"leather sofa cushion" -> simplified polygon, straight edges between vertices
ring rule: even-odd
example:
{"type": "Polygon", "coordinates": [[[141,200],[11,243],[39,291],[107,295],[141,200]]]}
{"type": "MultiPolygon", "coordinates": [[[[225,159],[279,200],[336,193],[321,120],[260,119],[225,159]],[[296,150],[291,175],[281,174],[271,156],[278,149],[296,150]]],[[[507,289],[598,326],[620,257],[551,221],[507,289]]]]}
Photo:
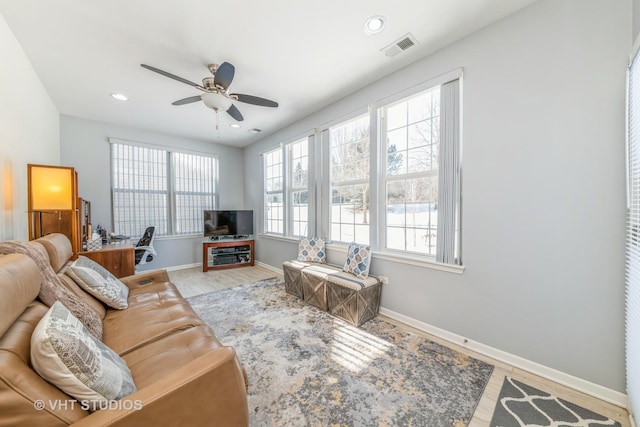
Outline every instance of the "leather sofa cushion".
{"type": "Polygon", "coordinates": [[[0,337],[5,333],[12,324],[24,310],[27,305],[36,298],[40,290],[41,280],[40,272],[35,262],[30,258],[24,255],[14,254],[0,256],[0,283],[2,286],[2,293],[0,297],[0,337]]]}
{"type": "Polygon", "coordinates": [[[151,385],[175,370],[179,367],[186,365],[197,358],[222,346],[209,326],[199,326],[180,331],[169,335],[130,352],[123,357],[132,373],[134,381],[139,389],[151,385]]]}
{"type": "Polygon", "coordinates": [[[103,342],[121,356],[147,344],[178,331],[205,324],[182,297],[173,284],[169,283],[156,283],[130,291],[129,310],[108,310],[103,323],[103,342]],[[136,327],[145,324],[144,328],[136,327]]]}
{"type": "Polygon", "coordinates": [[[42,237],[34,241],[44,246],[48,254],[51,265],[55,272],[59,272],[62,268],[73,255],[73,252],[70,240],[63,234],[53,233],[42,237]]]}
{"type": "Polygon", "coordinates": [[[129,290],[129,294],[128,301],[129,307],[135,307],[147,304],[165,304],[177,301],[184,301],[184,299],[175,285],[170,282],[155,282],[150,284],[134,288],[129,290]]]}

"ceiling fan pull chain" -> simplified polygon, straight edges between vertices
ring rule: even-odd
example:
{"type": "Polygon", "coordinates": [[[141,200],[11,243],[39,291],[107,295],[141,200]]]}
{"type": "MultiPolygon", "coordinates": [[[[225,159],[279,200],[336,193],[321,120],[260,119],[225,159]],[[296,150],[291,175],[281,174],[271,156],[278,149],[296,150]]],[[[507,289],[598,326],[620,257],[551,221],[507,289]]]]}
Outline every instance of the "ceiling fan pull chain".
{"type": "Polygon", "coordinates": [[[220,139],[219,119],[219,114],[218,110],[215,110],[216,120],[216,126],[217,134],[217,138],[220,139]]]}

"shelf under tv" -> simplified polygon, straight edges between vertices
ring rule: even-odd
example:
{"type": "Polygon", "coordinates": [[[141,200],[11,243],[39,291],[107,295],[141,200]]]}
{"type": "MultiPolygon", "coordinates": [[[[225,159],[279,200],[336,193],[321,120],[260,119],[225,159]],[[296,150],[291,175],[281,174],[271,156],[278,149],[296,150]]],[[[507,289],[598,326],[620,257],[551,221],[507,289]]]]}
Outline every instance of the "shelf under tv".
{"type": "Polygon", "coordinates": [[[243,239],[232,239],[208,240],[203,242],[203,271],[226,269],[248,266],[254,266],[255,262],[254,253],[254,240],[245,238],[243,239]]]}

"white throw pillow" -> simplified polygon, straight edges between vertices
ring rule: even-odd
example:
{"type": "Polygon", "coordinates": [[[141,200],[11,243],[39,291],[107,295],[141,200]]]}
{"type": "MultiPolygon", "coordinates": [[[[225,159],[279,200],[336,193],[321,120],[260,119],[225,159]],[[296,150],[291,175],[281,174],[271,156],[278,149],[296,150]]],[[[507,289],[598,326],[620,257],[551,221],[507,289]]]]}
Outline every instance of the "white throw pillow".
{"type": "Polygon", "coordinates": [[[93,407],[100,408],[100,403],[119,399],[137,391],[126,362],[112,350],[92,335],[76,317],[60,302],[56,301],[37,325],[31,337],[31,362],[36,372],[46,380],[79,401],[87,401],[93,407]]]}
{"type": "Polygon", "coordinates": [[[65,273],[70,277],[82,288],[95,297],[109,306],[116,309],[124,309],[128,308],[128,300],[129,288],[102,266],[89,258],[80,255],[77,260],[69,266],[65,273]]]}

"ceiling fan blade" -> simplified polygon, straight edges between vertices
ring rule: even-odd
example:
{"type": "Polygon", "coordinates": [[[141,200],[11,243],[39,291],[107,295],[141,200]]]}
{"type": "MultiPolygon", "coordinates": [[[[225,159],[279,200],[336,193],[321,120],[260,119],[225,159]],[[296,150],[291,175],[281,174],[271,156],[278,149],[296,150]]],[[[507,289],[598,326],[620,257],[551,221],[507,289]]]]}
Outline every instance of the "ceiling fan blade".
{"type": "Polygon", "coordinates": [[[195,95],[197,96],[194,96],[175,101],[171,104],[176,106],[183,105],[199,101],[201,101],[201,96],[199,95],[195,95]]]}
{"type": "Polygon", "coordinates": [[[187,80],[178,76],[172,74],[154,67],[144,64],[140,64],[141,66],[142,67],[162,75],[197,88],[203,90],[204,90],[204,88],[198,84],[187,80]]]}
{"type": "Polygon", "coordinates": [[[237,97],[237,101],[250,104],[267,107],[278,107],[278,103],[274,101],[267,99],[255,96],[243,94],[231,94],[231,96],[237,97]]]}
{"type": "Polygon", "coordinates": [[[227,111],[228,114],[237,121],[242,121],[244,120],[242,115],[235,105],[232,104],[227,111]]]}
{"type": "Polygon", "coordinates": [[[231,64],[227,62],[223,62],[218,68],[215,73],[214,80],[215,85],[223,87],[225,91],[226,91],[233,80],[235,73],[235,67],[231,64]]]}

